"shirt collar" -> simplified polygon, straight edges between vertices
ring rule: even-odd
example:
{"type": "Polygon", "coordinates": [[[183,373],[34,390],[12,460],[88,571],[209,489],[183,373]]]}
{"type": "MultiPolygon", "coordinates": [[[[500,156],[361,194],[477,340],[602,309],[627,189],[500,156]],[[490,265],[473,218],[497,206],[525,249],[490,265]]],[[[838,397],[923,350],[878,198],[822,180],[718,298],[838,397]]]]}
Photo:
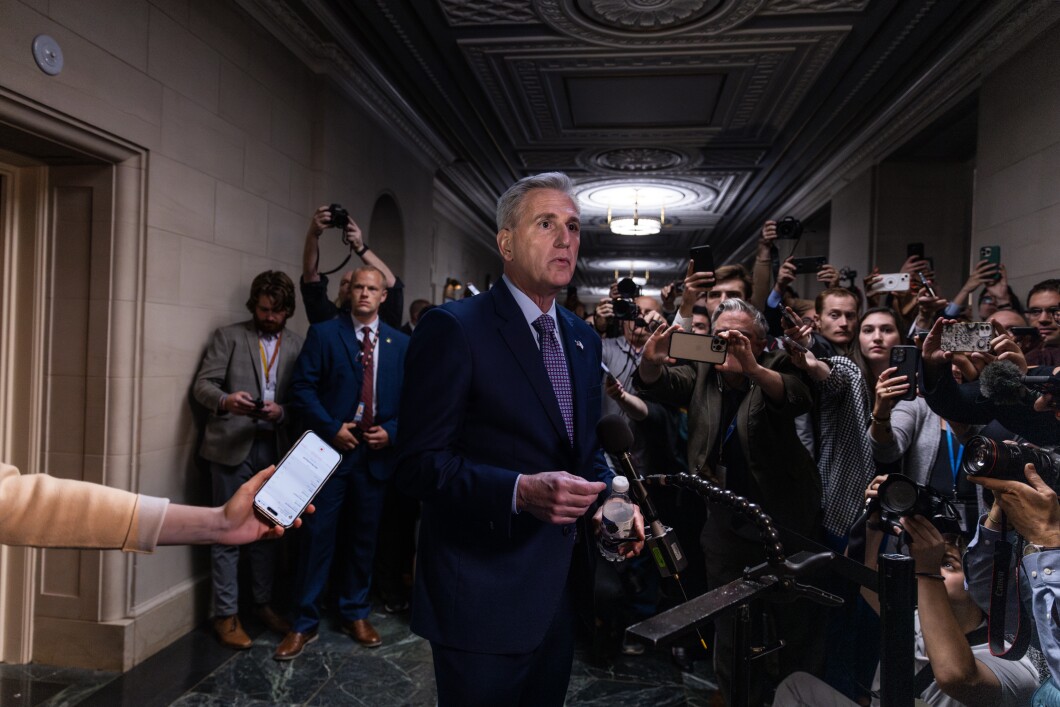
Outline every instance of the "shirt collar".
{"type": "MultiPolygon", "coordinates": [[[[528,324],[533,327],[533,322],[537,320],[542,314],[540,308],[505,275],[502,275],[502,279],[508,287],[528,324]]],[[[555,301],[553,299],[550,309],[544,313],[551,317],[556,325],[555,329],[558,331],[558,324],[557,309],[555,301]]]]}
{"type": "Polygon", "coordinates": [[[370,323],[366,325],[354,318],[351,313],[351,320],[358,338],[363,337],[362,329],[367,326],[371,331],[373,339],[377,339],[378,337],[379,326],[380,320],[378,316],[370,323]]]}

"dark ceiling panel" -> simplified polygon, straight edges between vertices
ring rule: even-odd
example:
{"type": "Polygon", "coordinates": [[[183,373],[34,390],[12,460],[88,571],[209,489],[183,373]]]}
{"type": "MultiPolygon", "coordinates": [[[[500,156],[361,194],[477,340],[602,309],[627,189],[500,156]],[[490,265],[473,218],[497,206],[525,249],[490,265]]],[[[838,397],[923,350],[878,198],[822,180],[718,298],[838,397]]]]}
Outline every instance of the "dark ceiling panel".
{"type": "Polygon", "coordinates": [[[624,76],[567,76],[564,82],[569,103],[571,127],[577,129],[636,128],[655,128],[662,129],[678,127],[713,126],[716,106],[726,79],[722,74],[693,74],[689,75],[656,74],[624,76]]]}

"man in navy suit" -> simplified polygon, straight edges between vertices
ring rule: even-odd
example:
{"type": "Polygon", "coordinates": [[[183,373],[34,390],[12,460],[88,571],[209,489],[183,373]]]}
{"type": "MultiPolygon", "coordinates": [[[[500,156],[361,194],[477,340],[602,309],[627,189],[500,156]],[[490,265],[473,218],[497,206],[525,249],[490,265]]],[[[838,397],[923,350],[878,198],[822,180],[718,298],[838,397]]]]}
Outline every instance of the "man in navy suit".
{"type": "MultiPolygon", "coordinates": [[[[573,627],[569,575],[576,544],[589,555],[584,518],[612,476],[600,462],[595,432],[601,406],[601,340],[584,322],[554,301],[570,281],[576,264],[580,235],[579,213],[566,174],[550,173],[522,179],[499,199],[497,245],[504,262],[504,276],[489,292],[429,310],[419,321],[409,349],[402,405],[401,452],[397,477],[401,487],[423,501],[411,627],[431,642],[440,705],[511,704],[558,705],[564,702],[573,653],[573,627]]],[[[630,557],[641,550],[639,541],[627,548],[630,557]]]]}
{"type": "Polygon", "coordinates": [[[384,274],[370,265],[355,269],[351,286],[351,312],[311,327],[297,361],[291,385],[292,407],[304,423],[344,455],[340,465],[313,501],[317,510],[312,523],[304,523],[300,536],[295,595],[298,609],[291,629],[273,655],[276,660],[289,660],[300,654],[305,646],[317,638],[319,612],[316,603],[330,572],[340,519],[348,530],[340,559],[338,606],[344,631],[365,647],[381,645],[380,636],[367,620],[371,608],[368,598],[375,547],[386,484],[394,469],[398,409],[408,337],[379,320],[378,310],[386,295],[384,274]]]}

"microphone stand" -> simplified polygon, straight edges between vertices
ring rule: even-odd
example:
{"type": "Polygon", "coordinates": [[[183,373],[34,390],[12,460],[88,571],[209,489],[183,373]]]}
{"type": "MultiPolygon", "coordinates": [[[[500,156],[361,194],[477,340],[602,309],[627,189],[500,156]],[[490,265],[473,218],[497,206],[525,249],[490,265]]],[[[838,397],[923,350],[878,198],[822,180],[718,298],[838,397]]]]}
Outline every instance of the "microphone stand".
{"type": "Polygon", "coordinates": [[[732,686],[731,707],[742,707],[749,704],[751,661],[785,646],[782,640],[773,646],[758,648],[751,646],[750,617],[750,601],[768,594],[775,594],[774,600],[791,600],[803,598],[835,607],[844,603],[841,598],[797,581],[798,577],[835,560],[834,552],[801,552],[786,559],[779,534],[770,517],[756,504],[728,490],[724,490],[701,477],[683,473],[675,475],[656,475],[645,478],[648,483],[673,486],[694,492],[712,503],[729,507],[737,514],[745,517],[757,527],[767,558],[766,562],[746,570],[743,577],[627,628],[627,634],[654,646],[678,636],[719,614],[735,611],[737,615],[733,627],[732,686]]]}

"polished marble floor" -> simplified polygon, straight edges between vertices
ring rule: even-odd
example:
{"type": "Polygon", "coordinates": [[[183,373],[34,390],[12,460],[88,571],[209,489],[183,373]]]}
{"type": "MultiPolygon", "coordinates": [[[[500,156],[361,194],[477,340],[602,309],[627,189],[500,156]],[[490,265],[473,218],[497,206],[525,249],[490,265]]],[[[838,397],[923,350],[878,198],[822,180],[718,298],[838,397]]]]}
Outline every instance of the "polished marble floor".
{"type": "MultiPolygon", "coordinates": [[[[394,705],[434,705],[436,699],[429,644],[409,632],[405,615],[374,614],[371,620],[384,638],[383,647],[363,649],[333,626],[324,625],[320,639],[306,648],[304,655],[289,663],[277,663],[270,657],[279,639],[249,620],[246,627],[255,640],[251,650],[237,652],[220,647],[206,627],[192,632],[127,674],[57,668],[39,665],[16,666],[0,665],[0,707],[83,705],[151,707],[155,705],[236,705],[368,705],[379,707],[394,705]]],[[[620,656],[604,661],[593,660],[587,647],[578,647],[566,704],[572,707],[595,705],[710,706],[720,704],[707,661],[698,661],[693,672],[678,671],[666,654],[647,653],[640,656],[620,656]]]]}

